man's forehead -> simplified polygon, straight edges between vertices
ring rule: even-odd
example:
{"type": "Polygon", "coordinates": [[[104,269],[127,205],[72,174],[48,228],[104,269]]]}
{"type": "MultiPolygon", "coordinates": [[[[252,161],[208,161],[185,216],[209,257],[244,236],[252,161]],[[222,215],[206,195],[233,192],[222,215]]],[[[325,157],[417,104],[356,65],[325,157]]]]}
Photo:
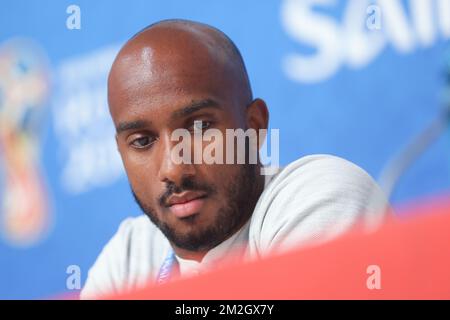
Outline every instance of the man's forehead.
{"type": "Polygon", "coordinates": [[[194,54],[188,51],[184,52],[180,50],[156,47],[147,45],[121,54],[116,60],[111,70],[108,84],[110,89],[121,90],[132,90],[143,85],[152,86],[160,85],[161,86],[165,85],[169,87],[178,85],[182,88],[189,84],[192,80],[201,81],[211,77],[212,70],[216,70],[221,67],[213,64],[210,58],[201,54],[199,50],[194,54]],[[184,79],[190,80],[183,84],[176,83],[184,79]]]}
{"type": "Polygon", "coordinates": [[[124,79],[114,90],[110,87],[109,100],[110,109],[113,119],[127,117],[131,114],[140,115],[147,115],[153,113],[157,114],[162,112],[169,113],[200,101],[215,101],[215,104],[225,105],[229,104],[228,99],[231,95],[231,91],[224,86],[220,82],[216,82],[210,77],[205,77],[191,73],[187,74],[172,74],[162,73],[157,76],[147,79],[143,77],[124,79]]]}
{"type": "Polygon", "coordinates": [[[154,113],[150,111],[142,113],[136,113],[128,112],[119,117],[116,124],[116,133],[118,134],[132,130],[134,130],[157,126],[162,121],[166,121],[169,123],[177,123],[177,121],[191,116],[199,112],[204,111],[221,110],[221,111],[225,110],[223,105],[212,99],[207,98],[205,99],[193,100],[189,103],[180,106],[172,107],[167,106],[162,111],[163,117],[155,115],[154,113]]]}
{"type": "Polygon", "coordinates": [[[245,68],[241,68],[235,57],[230,53],[228,41],[217,30],[213,31],[201,25],[181,24],[174,23],[155,27],[140,33],[134,37],[122,48],[113,64],[108,81],[108,100],[113,120],[119,114],[132,112],[153,106],[172,105],[180,105],[180,100],[193,99],[202,99],[214,96],[233,105],[237,95],[241,98],[244,90],[244,96],[252,96],[245,81],[246,77],[245,68]]]}
{"type": "Polygon", "coordinates": [[[215,97],[215,100],[220,100],[221,98],[233,96],[233,89],[230,85],[233,79],[226,79],[226,75],[220,69],[206,66],[196,68],[195,65],[189,65],[171,61],[166,58],[167,64],[159,63],[156,68],[152,61],[138,64],[130,63],[127,69],[125,65],[116,78],[110,78],[108,92],[108,99],[112,113],[116,108],[139,109],[144,107],[168,105],[179,105],[183,104],[188,100],[196,100],[215,97]]]}

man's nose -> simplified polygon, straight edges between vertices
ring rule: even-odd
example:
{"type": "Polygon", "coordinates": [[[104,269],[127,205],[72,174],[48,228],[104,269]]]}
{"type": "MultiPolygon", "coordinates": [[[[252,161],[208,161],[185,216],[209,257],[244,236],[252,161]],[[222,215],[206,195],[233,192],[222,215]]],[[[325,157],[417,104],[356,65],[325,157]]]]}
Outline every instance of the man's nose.
{"type": "MultiPolygon", "coordinates": [[[[159,153],[158,160],[160,162],[159,166],[158,179],[163,182],[171,182],[178,186],[180,185],[183,180],[190,176],[195,176],[195,170],[194,166],[191,161],[180,161],[179,157],[176,158],[177,154],[172,150],[175,146],[183,142],[177,141],[172,141],[169,133],[162,138],[160,138],[160,144],[158,149],[159,153]]],[[[192,151],[188,148],[183,149],[190,153],[192,151]]],[[[189,157],[184,158],[189,160],[189,157]]]]}

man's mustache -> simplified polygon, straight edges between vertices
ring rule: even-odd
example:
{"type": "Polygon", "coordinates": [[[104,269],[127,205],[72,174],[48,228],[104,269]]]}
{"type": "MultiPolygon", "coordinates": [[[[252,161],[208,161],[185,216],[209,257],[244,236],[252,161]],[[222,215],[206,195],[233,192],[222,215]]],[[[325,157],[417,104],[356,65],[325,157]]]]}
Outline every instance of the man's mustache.
{"type": "Polygon", "coordinates": [[[196,191],[205,192],[207,196],[209,196],[215,193],[215,189],[209,185],[197,182],[191,178],[187,178],[182,180],[181,184],[179,186],[172,182],[168,182],[166,186],[166,190],[164,192],[159,198],[159,202],[160,206],[167,207],[167,199],[174,194],[178,194],[187,191],[196,191]]]}

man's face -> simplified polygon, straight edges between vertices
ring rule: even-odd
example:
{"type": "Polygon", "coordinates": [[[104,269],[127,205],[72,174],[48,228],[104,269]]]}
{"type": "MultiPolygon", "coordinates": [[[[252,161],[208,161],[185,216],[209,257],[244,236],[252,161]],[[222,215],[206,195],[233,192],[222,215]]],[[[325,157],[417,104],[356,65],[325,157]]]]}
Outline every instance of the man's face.
{"type": "MultiPolygon", "coordinates": [[[[225,129],[247,128],[246,105],[238,105],[230,92],[233,88],[225,86],[220,74],[202,65],[193,68],[185,65],[184,57],[166,55],[159,57],[147,53],[147,61],[142,62],[142,56],[148,49],[144,48],[125,58],[129,63],[119,64],[111,74],[109,86],[109,100],[112,116],[117,129],[117,142],[134,196],[141,208],[162,231],[171,242],[180,248],[193,251],[208,250],[226,239],[247,221],[258,197],[255,193],[254,183],[257,172],[256,165],[244,164],[175,164],[171,157],[173,147],[180,142],[171,140],[172,131],[182,128],[190,131],[192,139],[192,147],[199,142],[204,149],[210,142],[194,141],[194,121],[202,121],[202,131],[212,128],[221,130],[225,145],[225,129]]],[[[226,149],[222,153],[226,158],[226,149]]]]}

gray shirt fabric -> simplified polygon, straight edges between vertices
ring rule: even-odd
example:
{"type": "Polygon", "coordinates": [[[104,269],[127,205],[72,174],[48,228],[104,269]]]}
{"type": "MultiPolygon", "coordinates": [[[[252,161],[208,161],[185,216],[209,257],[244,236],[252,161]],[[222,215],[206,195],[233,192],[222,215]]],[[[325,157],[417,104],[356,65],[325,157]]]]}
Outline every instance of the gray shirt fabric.
{"type": "MultiPolygon", "coordinates": [[[[327,155],[310,155],[292,162],[273,176],[266,178],[266,186],[258,201],[251,218],[239,231],[206,254],[201,263],[177,258],[182,276],[188,276],[212,269],[223,259],[232,256],[238,259],[256,259],[274,251],[279,252],[303,246],[319,244],[333,239],[358,224],[369,230],[376,228],[383,220],[389,208],[387,200],[372,178],[363,170],[350,162],[338,157],[327,155]]],[[[102,295],[127,291],[143,286],[155,280],[163,261],[171,248],[169,242],[156,226],[151,223],[146,215],[133,218],[128,218],[121,223],[117,232],[105,246],[88,274],[88,278],[81,294],[82,299],[94,298],[102,295]]]]}

